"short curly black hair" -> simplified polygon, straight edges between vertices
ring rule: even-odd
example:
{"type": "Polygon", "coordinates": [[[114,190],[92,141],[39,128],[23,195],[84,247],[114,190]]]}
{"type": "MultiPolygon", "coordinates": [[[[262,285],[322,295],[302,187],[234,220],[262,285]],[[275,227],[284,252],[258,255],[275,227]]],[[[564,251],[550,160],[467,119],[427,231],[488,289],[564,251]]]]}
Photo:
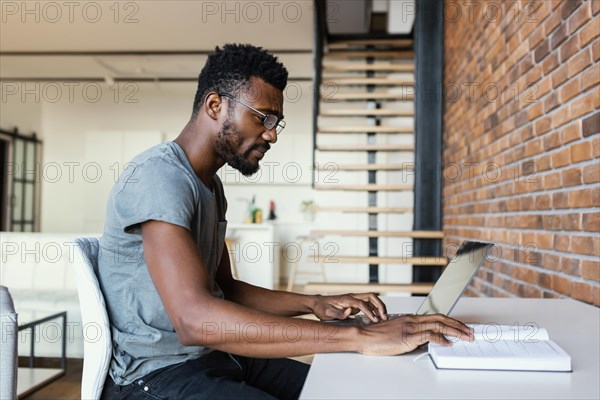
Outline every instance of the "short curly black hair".
{"type": "Polygon", "coordinates": [[[209,55],[207,61],[198,78],[198,85],[194,100],[192,117],[194,118],[198,112],[199,105],[203,102],[207,94],[212,91],[220,93],[224,92],[236,95],[241,88],[248,84],[251,77],[257,77],[269,84],[283,91],[287,85],[288,71],[276,57],[261,48],[248,44],[225,44],[221,50],[217,45],[214,52],[209,55]]]}

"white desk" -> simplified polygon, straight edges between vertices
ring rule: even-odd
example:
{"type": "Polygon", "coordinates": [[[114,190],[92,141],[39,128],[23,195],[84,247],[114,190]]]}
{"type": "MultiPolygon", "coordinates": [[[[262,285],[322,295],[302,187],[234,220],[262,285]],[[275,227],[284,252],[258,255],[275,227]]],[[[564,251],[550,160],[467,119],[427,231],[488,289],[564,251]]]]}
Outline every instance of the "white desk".
{"type": "MultiPolygon", "coordinates": [[[[428,356],[412,361],[427,350],[418,350],[406,355],[391,357],[370,357],[352,353],[319,354],[315,356],[300,399],[512,399],[600,399],[600,309],[574,300],[534,299],[462,298],[451,315],[465,322],[494,323],[510,325],[534,322],[548,331],[550,337],[569,353],[572,358],[573,373],[536,372],[436,370],[428,356]]],[[[384,300],[390,313],[414,312],[423,299],[415,298],[385,297],[384,300]]]]}

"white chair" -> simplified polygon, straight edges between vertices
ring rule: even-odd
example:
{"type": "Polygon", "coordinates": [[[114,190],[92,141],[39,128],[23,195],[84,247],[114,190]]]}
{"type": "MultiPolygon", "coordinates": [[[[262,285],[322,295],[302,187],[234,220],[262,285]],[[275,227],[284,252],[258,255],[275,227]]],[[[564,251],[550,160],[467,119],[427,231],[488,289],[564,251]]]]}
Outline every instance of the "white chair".
{"type": "Polygon", "coordinates": [[[5,286],[0,286],[0,321],[1,325],[0,344],[0,399],[16,399],[17,377],[17,342],[18,330],[17,317],[11,295],[5,286]]]}
{"type": "Polygon", "coordinates": [[[105,301],[98,280],[98,263],[99,243],[97,238],[84,238],[76,238],[77,249],[75,262],[78,268],[77,283],[83,325],[84,345],[84,359],[81,392],[81,399],[99,399],[104,385],[112,355],[112,344],[109,321],[105,301]]]}

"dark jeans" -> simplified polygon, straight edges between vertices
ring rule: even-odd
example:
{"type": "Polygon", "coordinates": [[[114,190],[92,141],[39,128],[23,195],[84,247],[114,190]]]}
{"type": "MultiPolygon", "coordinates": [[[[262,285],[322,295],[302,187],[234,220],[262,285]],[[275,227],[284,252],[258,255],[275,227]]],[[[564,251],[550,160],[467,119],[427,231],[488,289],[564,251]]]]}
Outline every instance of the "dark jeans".
{"type": "Polygon", "coordinates": [[[309,369],[308,365],[290,359],[258,359],[232,355],[218,351],[214,351],[203,357],[157,370],[129,385],[121,386],[116,385],[111,378],[107,377],[101,398],[110,400],[125,399],[230,399],[298,399],[309,369]]]}

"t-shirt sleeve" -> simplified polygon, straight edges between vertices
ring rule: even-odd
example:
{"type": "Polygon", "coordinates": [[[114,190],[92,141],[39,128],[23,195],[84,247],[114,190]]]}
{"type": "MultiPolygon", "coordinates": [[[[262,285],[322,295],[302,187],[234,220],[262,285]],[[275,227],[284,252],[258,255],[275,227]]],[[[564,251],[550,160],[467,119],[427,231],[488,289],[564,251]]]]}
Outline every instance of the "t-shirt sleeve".
{"type": "Polygon", "coordinates": [[[187,172],[182,168],[160,157],[152,158],[125,171],[120,178],[120,189],[114,197],[114,209],[121,228],[125,233],[141,233],[141,223],[151,220],[167,222],[191,230],[191,222],[196,210],[195,204],[194,185],[187,172]]]}

